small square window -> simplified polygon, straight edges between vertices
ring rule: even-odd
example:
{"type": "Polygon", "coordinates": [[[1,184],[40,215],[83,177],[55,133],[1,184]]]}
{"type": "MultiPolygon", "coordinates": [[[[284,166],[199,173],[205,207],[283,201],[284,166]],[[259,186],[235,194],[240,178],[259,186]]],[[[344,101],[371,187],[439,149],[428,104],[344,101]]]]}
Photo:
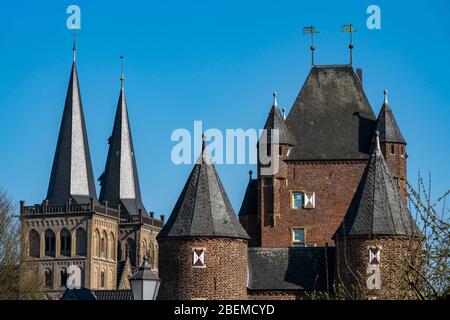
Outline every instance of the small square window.
{"type": "Polygon", "coordinates": [[[304,244],[305,240],[304,228],[294,228],[292,231],[292,242],[295,244],[304,244]]]}
{"type": "Polygon", "coordinates": [[[292,198],[291,205],[292,203],[292,208],[297,209],[299,209],[303,207],[303,193],[301,192],[292,192],[292,198]]]}

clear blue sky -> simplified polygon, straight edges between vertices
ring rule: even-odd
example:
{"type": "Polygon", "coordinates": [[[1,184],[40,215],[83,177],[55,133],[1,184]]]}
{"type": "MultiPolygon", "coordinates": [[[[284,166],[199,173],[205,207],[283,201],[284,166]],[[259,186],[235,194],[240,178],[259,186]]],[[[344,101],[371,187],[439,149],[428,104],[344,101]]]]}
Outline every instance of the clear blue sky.
{"type": "MultiPolygon", "coordinates": [[[[170,213],[191,169],[190,165],[174,166],[169,157],[174,144],[169,137],[175,128],[192,128],[194,120],[202,120],[207,128],[259,128],[263,126],[272,102],[272,90],[278,90],[280,105],[290,108],[310,69],[309,39],[301,34],[301,26],[315,24],[321,33],[317,36],[316,64],[348,63],[347,35],[340,32],[341,24],[354,23],[360,30],[355,34],[354,66],[363,68],[364,88],[376,114],[380,110],[384,88],[389,89],[389,99],[397,120],[408,143],[408,173],[411,180],[415,179],[419,170],[424,174],[432,173],[434,195],[442,193],[449,188],[450,176],[449,120],[450,116],[450,43],[449,1],[441,1],[266,1],[88,1],[11,1],[3,3],[0,13],[0,186],[7,189],[15,201],[25,199],[28,204],[39,202],[45,197],[66,93],[71,61],[72,35],[66,28],[66,7],[71,4],[79,4],[82,12],[82,27],[78,43],[78,70],[94,171],[96,179],[103,171],[107,153],[107,138],[111,132],[119,90],[120,54],[126,58],[126,93],[143,196],[146,207],[158,215],[170,213]],[[368,30],[365,26],[367,16],[366,9],[371,3],[381,6],[381,30],[368,30]]],[[[218,171],[234,207],[238,212],[247,183],[249,165],[218,165],[218,171]]]]}

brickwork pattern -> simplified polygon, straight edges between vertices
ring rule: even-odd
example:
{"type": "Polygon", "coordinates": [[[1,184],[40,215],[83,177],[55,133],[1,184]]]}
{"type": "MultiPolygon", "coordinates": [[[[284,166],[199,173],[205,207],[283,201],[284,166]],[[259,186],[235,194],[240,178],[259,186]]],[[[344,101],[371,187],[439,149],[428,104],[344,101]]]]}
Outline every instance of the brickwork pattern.
{"type": "Polygon", "coordinates": [[[235,299],[242,300],[247,299],[247,277],[248,253],[247,240],[226,238],[164,238],[159,240],[159,275],[161,283],[158,299],[164,300],[197,299],[235,299]],[[205,248],[205,268],[198,268],[192,267],[193,254],[192,248],[205,248]]]}

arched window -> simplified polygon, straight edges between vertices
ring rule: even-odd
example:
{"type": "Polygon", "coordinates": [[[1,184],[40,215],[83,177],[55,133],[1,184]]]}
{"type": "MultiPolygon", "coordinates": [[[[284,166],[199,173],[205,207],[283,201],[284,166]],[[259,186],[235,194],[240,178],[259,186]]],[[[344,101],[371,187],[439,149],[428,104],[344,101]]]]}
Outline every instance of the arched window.
{"type": "Polygon", "coordinates": [[[118,241],[117,244],[118,252],[117,259],[121,261],[124,260],[125,260],[125,255],[123,255],[122,248],[120,241],[118,241]]]}
{"type": "Polygon", "coordinates": [[[81,227],[76,230],[76,255],[81,256],[86,256],[87,252],[87,240],[86,231],[82,228],[81,227]]]}
{"type": "Polygon", "coordinates": [[[61,287],[65,287],[67,283],[67,270],[64,268],[63,267],[60,271],[60,285],[61,287]]]}
{"type": "Polygon", "coordinates": [[[93,243],[94,245],[93,249],[94,255],[95,256],[99,257],[100,255],[100,234],[98,229],[96,229],[94,233],[94,239],[93,243]]]}
{"type": "Polygon", "coordinates": [[[394,145],[391,145],[391,154],[395,154],[395,149],[394,145]]]}
{"type": "Polygon", "coordinates": [[[106,232],[104,231],[102,232],[101,243],[101,251],[100,256],[104,258],[106,257],[107,253],[107,241],[108,241],[106,232]]]}
{"type": "Polygon", "coordinates": [[[44,270],[44,286],[47,288],[52,288],[53,286],[53,279],[52,270],[48,268],[44,270]]]}
{"type": "Polygon", "coordinates": [[[29,231],[29,256],[39,258],[40,254],[40,236],[38,232],[35,230],[33,229],[29,231]]]}
{"type": "Polygon", "coordinates": [[[100,288],[104,288],[105,286],[105,272],[103,269],[100,274],[100,288]]]}
{"type": "Polygon", "coordinates": [[[51,257],[55,257],[55,234],[52,230],[48,229],[45,232],[45,255],[51,257]]]}
{"type": "Polygon", "coordinates": [[[115,238],[113,233],[111,232],[109,237],[108,240],[108,247],[109,251],[108,258],[109,258],[113,260],[115,259],[115,238]]]}
{"type": "Polygon", "coordinates": [[[63,228],[60,233],[60,251],[62,256],[66,256],[70,257],[71,255],[71,235],[70,231],[65,228],[63,228]]]}

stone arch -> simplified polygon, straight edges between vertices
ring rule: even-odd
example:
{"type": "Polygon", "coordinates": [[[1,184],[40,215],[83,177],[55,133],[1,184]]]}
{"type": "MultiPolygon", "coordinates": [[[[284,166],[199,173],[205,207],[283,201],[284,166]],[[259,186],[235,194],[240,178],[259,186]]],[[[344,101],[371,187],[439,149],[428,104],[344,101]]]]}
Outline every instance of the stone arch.
{"type": "Polygon", "coordinates": [[[87,252],[87,235],[85,229],[81,227],[80,227],[78,228],[77,228],[75,236],[76,236],[76,255],[81,256],[86,256],[87,252]]]}
{"type": "Polygon", "coordinates": [[[115,254],[116,256],[115,249],[115,238],[113,232],[110,232],[110,234],[108,238],[108,247],[109,251],[108,258],[115,260],[115,254]]]}
{"type": "Polygon", "coordinates": [[[106,274],[105,269],[102,269],[100,273],[99,284],[99,288],[105,288],[106,280],[107,280],[106,278],[106,274]]]}
{"type": "Polygon", "coordinates": [[[105,258],[107,257],[108,247],[108,238],[107,234],[105,230],[103,230],[102,233],[101,237],[100,254],[101,257],[105,258]]]}
{"type": "Polygon", "coordinates": [[[113,270],[111,269],[109,269],[108,274],[108,283],[109,289],[114,289],[115,286],[114,285],[113,280],[114,282],[113,270]]]}
{"type": "Polygon", "coordinates": [[[55,257],[55,250],[56,238],[55,234],[51,229],[47,229],[44,234],[45,244],[45,255],[49,257],[55,257]]]}
{"type": "Polygon", "coordinates": [[[98,229],[95,229],[94,233],[93,242],[93,255],[99,257],[100,255],[100,233],[98,229]]]}
{"type": "Polygon", "coordinates": [[[69,230],[65,228],[63,228],[60,232],[60,255],[70,257],[71,255],[71,234],[69,230]]]}
{"type": "Polygon", "coordinates": [[[34,229],[29,230],[28,239],[28,254],[30,257],[34,257],[39,258],[40,256],[40,236],[38,232],[34,229]]]}

